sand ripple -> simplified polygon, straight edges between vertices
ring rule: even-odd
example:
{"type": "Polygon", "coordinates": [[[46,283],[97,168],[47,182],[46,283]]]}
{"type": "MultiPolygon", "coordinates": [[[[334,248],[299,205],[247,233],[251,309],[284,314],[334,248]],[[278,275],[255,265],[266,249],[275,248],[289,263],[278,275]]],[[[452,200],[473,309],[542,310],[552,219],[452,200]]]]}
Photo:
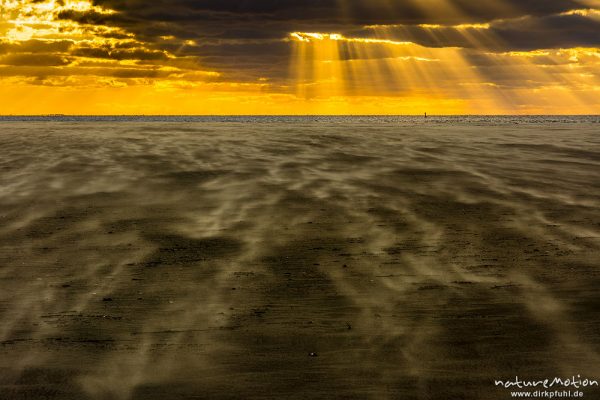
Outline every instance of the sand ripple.
{"type": "Polygon", "coordinates": [[[117,399],[239,398],[504,399],[507,394],[492,387],[493,379],[581,374],[600,378],[600,302],[597,290],[600,283],[600,141],[595,124],[534,123],[526,124],[402,124],[356,120],[337,122],[205,123],[3,122],[0,138],[0,392],[4,398],[117,399]]]}

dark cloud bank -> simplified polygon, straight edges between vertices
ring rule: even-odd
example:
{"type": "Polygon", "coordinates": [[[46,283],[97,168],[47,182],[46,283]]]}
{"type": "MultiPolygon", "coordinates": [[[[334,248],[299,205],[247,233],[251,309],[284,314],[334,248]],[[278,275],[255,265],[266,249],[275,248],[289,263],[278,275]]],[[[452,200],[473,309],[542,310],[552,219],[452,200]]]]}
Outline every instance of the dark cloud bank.
{"type": "MultiPolygon", "coordinates": [[[[375,30],[363,28],[369,25],[396,25],[386,31],[391,39],[412,41],[430,47],[456,46],[461,47],[488,46],[494,51],[503,51],[574,47],[595,47],[600,45],[600,23],[591,15],[564,14],[570,10],[587,8],[584,3],[571,0],[533,0],[523,1],[511,0],[480,2],[464,0],[434,1],[361,1],[357,0],[231,1],[195,1],[185,0],[148,2],[139,0],[96,0],[93,4],[117,11],[110,16],[91,12],[83,13],[72,11],[60,13],[59,17],[87,24],[100,24],[120,27],[158,48],[182,55],[199,57],[204,66],[225,71],[230,69],[245,70],[251,75],[260,75],[264,68],[283,70],[289,59],[290,45],[283,40],[293,31],[316,32],[339,32],[350,37],[371,37],[379,35],[375,30]],[[464,33],[457,30],[451,25],[491,23],[481,41],[466,40],[464,33]],[[423,24],[441,24],[449,27],[439,28],[434,36],[423,24]],[[180,42],[194,39],[195,44],[182,47],[180,42]],[[164,40],[168,35],[176,40],[164,40]]],[[[482,34],[474,28],[471,36],[482,34]]]]}
{"type": "MultiPolygon", "coordinates": [[[[521,51],[582,47],[600,47],[600,14],[585,0],[497,0],[482,2],[467,0],[301,0],[221,1],[163,0],[153,1],[131,0],[94,0],[93,4],[115,13],[102,13],[97,7],[86,11],[64,8],[53,16],[62,21],[74,21],[91,30],[97,29],[97,36],[117,39],[97,44],[65,40],[50,42],[31,40],[26,42],[0,43],[0,63],[6,67],[57,67],[66,65],[78,57],[112,60],[132,60],[143,66],[174,66],[188,71],[199,70],[219,72],[221,81],[252,82],[267,76],[271,84],[287,85],[293,48],[288,40],[291,32],[335,32],[350,38],[372,38],[414,42],[431,48],[456,47],[494,52],[521,51]]],[[[368,55],[373,58],[387,57],[387,50],[372,44],[368,55]]],[[[154,76],[157,71],[141,71],[143,76],[154,76]]],[[[340,58],[350,57],[341,49],[340,58]]],[[[13,74],[12,70],[5,70],[2,75],[13,74]]]]}

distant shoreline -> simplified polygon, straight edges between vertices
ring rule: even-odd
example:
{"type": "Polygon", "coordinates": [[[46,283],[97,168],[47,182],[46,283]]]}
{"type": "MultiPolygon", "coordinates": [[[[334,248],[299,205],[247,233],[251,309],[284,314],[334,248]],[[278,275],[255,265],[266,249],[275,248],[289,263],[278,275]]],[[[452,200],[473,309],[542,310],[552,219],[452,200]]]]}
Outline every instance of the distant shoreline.
{"type": "MultiPolygon", "coordinates": [[[[259,118],[263,117],[267,118],[302,117],[341,117],[407,117],[424,118],[424,114],[60,114],[0,114],[0,118],[36,118],[63,117],[112,118],[144,118],[142,117],[153,118],[187,117],[196,118],[218,118],[245,117],[259,118]]],[[[427,118],[445,117],[443,118],[480,117],[525,117],[600,117],[600,114],[427,114],[427,118]]]]}

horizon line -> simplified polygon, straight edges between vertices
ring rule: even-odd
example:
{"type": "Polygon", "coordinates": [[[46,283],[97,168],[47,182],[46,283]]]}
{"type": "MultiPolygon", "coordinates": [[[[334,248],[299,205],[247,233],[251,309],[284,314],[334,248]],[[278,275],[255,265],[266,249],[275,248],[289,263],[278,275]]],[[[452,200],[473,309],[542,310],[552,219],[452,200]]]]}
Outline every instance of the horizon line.
{"type": "Polygon", "coordinates": [[[596,116],[600,117],[600,113],[596,114],[431,114],[427,113],[419,114],[75,114],[53,113],[47,113],[45,114],[0,114],[0,118],[7,117],[420,117],[424,118],[435,117],[504,117],[550,117],[554,116],[558,117],[573,116],[596,116]]]}

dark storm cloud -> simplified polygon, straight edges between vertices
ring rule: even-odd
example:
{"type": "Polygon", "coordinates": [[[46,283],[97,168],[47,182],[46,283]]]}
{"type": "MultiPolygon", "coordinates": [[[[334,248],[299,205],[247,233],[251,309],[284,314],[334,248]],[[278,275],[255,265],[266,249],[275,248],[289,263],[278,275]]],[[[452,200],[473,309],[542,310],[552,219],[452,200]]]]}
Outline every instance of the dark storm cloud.
{"type": "MultiPolygon", "coordinates": [[[[5,65],[36,65],[59,66],[75,57],[93,58],[116,61],[133,60],[139,63],[169,66],[181,65],[183,70],[196,69],[220,72],[222,80],[245,82],[267,77],[270,83],[288,84],[293,45],[288,41],[290,32],[335,32],[350,38],[372,38],[414,42],[429,47],[463,47],[495,52],[572,47],[600,47],[600,24],[597,16],[564,12],[587,7],[583,0],[329,0],[93,0],[94,5],[102,7],[82,11],[61,8],[53,17],[59,20],[77,22],[87,32],[99,37],[120,39],[94,42],[52,41],[28,41],[17,43],[0,43],[0,54],[12,56],[4,58],[5,65]],[[487,30],[477,26],[455,28],[461,24],[488,24],[487,30]],[[100,8],[117,11],[107,14],[100,8]],[[386,25],[385,29],[368,27],[386,25]],[[55,53],[55,58],[44,56],[55,53]],[[442,25],[434,27],[422,25],[442,25]]],[[[369,58],[390,58],[390,50],[383,45],[370,44],[369,58]]],[[[340,58],[346,59],[358,56],[340,43],[340,58]]]]}
{"type": "Polygon", "coordinates": [[[600,20],[596,18],[591,18],[576,14],[569,15],[556,15],[539,18],[526,18],[513,23],[501,22],[493,25],[492,30],[495,35],[504,41],[507,47],[526,50],[530,49],[566,47],[600,47],[600,20]]]}
{"type": "Polygon", "coordinates": [[[19,66],[36,66],[40,67],[47,66],[62,66],[70,64],[73,61],[68,57],[52,54],[9,54],[4,56],[0,56],[0,65],[19,66]]]}
{"type": "Polygon", "coordinates": [[[90,24],[101,24],[120,27],[135,34],[142,40],[164,49],[173,48],[160,37],[173,36],[181,40],[195,40],[204,47],[179,48],[179,52],[188,55],[194,54],[207,60],[226,62],[231,58],[248,56],[263,57],[271,63],[270,57],[288,57],[290,47],[274,44],[272,40],[281,40],[293,31],[318,32],[338,32],[348,35],[374,35],[361,29],[365,25],[403,25],[402,29],[391,30],[391,34],[400,40],[411,40],[427,46],[451,46],[472,47],[476,45],[503,46],[502,50],[544,48],[571,46],[594,46],[600,42],[598,31],[600,27],[597,21],[578,15],[556,15],[563,12],[584,7],[581,2],[573,0],[503,0],[491,1],[449,0],[446,7],[440,8],[443,2],[407,0],[401,1],[379,0],[263,0],[259,1],[243,0],[232,1],[218,0],[163,0],[150,2],[139,0],[95,0],[93,4],[117,11],[115,14],[101,14],[94,11],[86,13],[71,11],[61,13],[58,17],[90,24]],[[416,25],[423,24],[441,24],[450,25],[496,21],[501,19],[509,21],[496,23],[489,32],[496,40],[492,43],[474,43],[459,32],[450,28],[432,34],[416,25]]]}
{"type": "MultiPolygon", "coordinates": [[[[387,39],[402,41],[412,41],[428,47],[446,47],[453,46],[471,48],[484,48],[495,51],[504,51],[580,47],[600,47],[600,24],[597,19],[577,14],[561,14],[541,17],[525,17],[512,20],[502,20],[490,23],[489,28],[485,29],[478,27],[430,27],[414,25],[410,26],[397,26],[386,28],[387,39]]],[[[348,33],[349,35],[359,37],[376,37],[381,36],[376,29],[362,29],[348,33]]]]}
{"type": "Polygon", "coordinates": [[[258,23],[268,21],[281,21],[289,23],[296,21],[304,21],[332,23],[352,23],[358,25],[400,23],[406,24],[417,23],[458,23],[487,21],[500,18],[513,18],[525,15],[547,15],[581,7],[581,3],[573,0],[500,0],[490,1],[450,0],[446,3],[450,5],[440,10],[441,1],[423,0],[416,1],[410,0],[399,1],[383,0],[262,0],[258,1],[246,0],[229,1],[225,0],[179,0],[169,1],[163,0],[150,2],[141,0],[95,0],[94,4],[119,11],[124,15],[135,20],[156,21],[210,20],[217,21],[253,21],[258,23]]]}
{"type": "Polygon", "coordinates": [[[124,49],[119,49],[109,46],[103,46],[101,47],[82,47],[75,49],[72,53],[73,55],[82,57],[103,58],[117,60],[138,60],[142,61],[151,60],[167,60],[167,56],[164,52],[147,50],[142,48],[124,49]]]}
{"type": "Polygon", "coordinates": [[[133,67],[127,68],[104,68],[100,67],[92,68],[88,68],[54,65],[4,65],[0,61],[0,77],[15,76],[44,78],[51,77],[62,77],[83,76],[98,77],[131,78],[168,78],[171,74],[170,72],[157,69],[137,68],[133,67]]]}
{"type": "Polygon", "coordinates": [[[363,29],[365,25],[400,25],[387,31],[391,39],[408,40],[427,46],[485,47],[496,51],[600,45],[600,25],[597,20],[580,15],[560,15],[565,11],[583,8],[582,2],[574,0],[506,0],[484,1],[460,0],[406,0],[402,1],[382,0],[262,0],[258,1],[244,0],[163,0],[155,1],[131,0],[95,0],[93,4],[117,11],[114,15],[95,12],[62,11],[58,17],[86,24],[100,24],[121,28],[157,49],[167,50],[181,55],[198,57],[207,67],[222,70],[240,69],[240,75],[259,76],[262,69],[285,64],[289,59],[291,46],[281,41],[294,31],[313,32],[338,32],[350,37],[376,37],[378,33],[363,29]],[[492,23],[491,28],[483,33],[474,28],[460,31],[451,27],[439,29],[435,32],[418,26],[422,24],[458,25],[456,24],[492,23]],[[177,41],[194,40],[198,46],[182,46],[177,41]],[[166,36],[174,37],[176,41],[164,41],[166,36]]]}
{"type": "Polygon", "coordinates": [[[83,23],[117,25],[146,38],[171,35],[184,39],[267,39],[282,38],[292,31],[346,31],[359,28],[364,25],[383,24],[401,24],[405,25],[482,23],[500,19],[509,19],[527,16],[545,16],[583,7],[580,2],[572,0],[499,0],[491,1],[449,0],[445,2],[426,0],[406,0],[402,1],[380,0],[262,0],[258,1],[242,0],[233,1],[221,0],[161,0],[152,2],[139,0],[95,0],[94,4],[119,12],[111,15],[92,12],[63,11],[58,17],[83,23]],[[448,4],[447,8],[439,5],[448,4]]]}
{"type": "Polygon", "coordinates": [[[32,39],[34,40],[20,41],[19,42],[13,41],[0,41],[0,54],[13,53],[62,53],[67,51],[73,44],[72,40],[46,41],[38,40],[32,39]]]}

